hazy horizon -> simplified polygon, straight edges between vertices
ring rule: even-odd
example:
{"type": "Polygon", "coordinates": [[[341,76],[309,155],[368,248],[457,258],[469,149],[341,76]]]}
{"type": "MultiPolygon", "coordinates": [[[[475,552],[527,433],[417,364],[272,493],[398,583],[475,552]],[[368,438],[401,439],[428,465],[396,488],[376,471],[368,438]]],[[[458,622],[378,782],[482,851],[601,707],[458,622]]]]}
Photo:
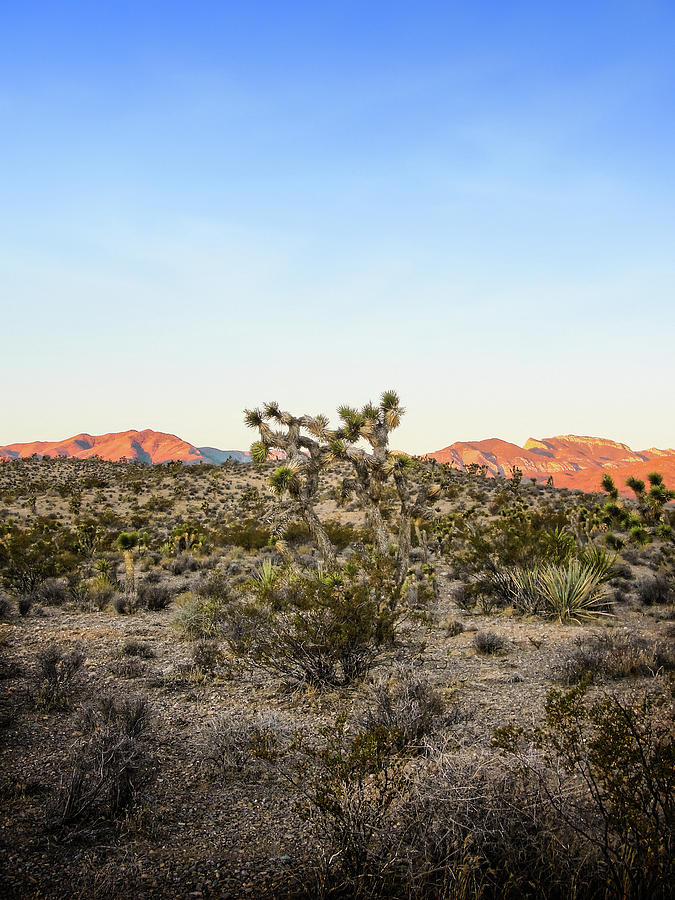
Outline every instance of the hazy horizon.
{"type": "Polygon", "coordinates": [[[292,411],[334,414],[338,404],[361,405],[393,386],[408,411],[392,443],[415,453],[439,449],[455,441],[497,437],[522,445],[527,438],[567,434],[607,437],[640,449],[675,446],[673,405],[675,317],[675,8],[669,2],[569,3],[555,10],[538,3],[326,3],[310,9],[306,4],[120,3],[111,8],[77,2],[59,7],[41,1],[0,11],[0,291],[4,371],[0,444],[127,430],[133,424],[176,434],[197,445],[246,450],[253,436],[242,423],[242,409],[273,398],[292,411]]]}

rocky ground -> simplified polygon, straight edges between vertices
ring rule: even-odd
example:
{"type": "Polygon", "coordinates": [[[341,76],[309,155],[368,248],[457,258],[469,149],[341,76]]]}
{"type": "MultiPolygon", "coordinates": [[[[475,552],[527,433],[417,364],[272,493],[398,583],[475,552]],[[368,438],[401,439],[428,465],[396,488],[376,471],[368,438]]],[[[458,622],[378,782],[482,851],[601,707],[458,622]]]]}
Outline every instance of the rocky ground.
{"type": "MultiPolygon", "coordinates": [[[[516,615],[509,608],[488,613],[462,603],[454,568],[447,557],[436,558],[437,598],[407,617],[399,629],[396,645],[385,653],[368,678],[344,689],[324,691],[290,684],[231,655],[223,643],[209,666],[196,664],[193,645],[175,629],[176,600],[165,609],[120,616],[113,605],[83,611],[70,599],[58,607],[37,602],[22,616],[11,606],[1,627],[0,784],[0,895],[21,898],[313,896],[317,869],[325,849],[314,816],[306,816],[301,753],[292,747],[294,734],[320,744],[322,731],[344,710],[354,722],[371,701],[371,680],[392,675],[403,664],[424,677],[444,702],[429,742],[468,755],[489,748],[494,728],[511,723],[534,726],[540,720],[547,690],[564,682],[565,665],[582,646],[599,635],[613,646],[631,643],[657,650],[655,668],[598,680],[595,690],[630,691],[667,678],[673,638],[672,604],[645,605],[634,590],[641,577],[652,576],[657,566],[647,552],[624,565],[621,590],[610,616],[581,626],[516,615]],[[83,730],[82,710],[106,696],[121,698],[140,695],[149,701],[149,719],[137,795],[122,815],[60,824],[55,813],[61,787],[67,783],[83,730]],[[212,762],[212,732],[219,722],[250,721],[256,715],[271,722],[289,750],[275,759],[255,758],[220,768],[212,762]],[[85,658],[60,709],[40,703],[39,654],[56,643],[64,651],[76,648],[85,658]],[[483,652],[475,639],[487,632],[498,636],[494,652],[483,652]]],[[[199,558],[200,569],[177,574],[150,559],[143,569],[156,570],[177,595],[196,588],[206,569],[228,573],[233,563],[247,570],[258,566],[262,556],[224,549],[199,558]]],[[[229,512],[241,507],[241,495],[251,486],[263,488],[263,477],[252,470],[226,492],[235,496],[229,512]]],[[[468,487],[466,494],[443,501],[443,508],[465,509],[482,503],[470,494],[492,493],[491,486],[468,487]]],[[[79,514],[45,492],[38,503],[67,519],[79,514]]],[[[110,489],[108,500],[124,518],[135,503],[130,493],[125,503],[110,489]]],[[[191,499],[193,514],[205,500],[216,506],[220,501],[204,491],[191,499]]],[[[14,513],[29,521],[31,512],[15,501],[14,513]]],[[[188,514],[173,510],[174,519],[188,514]]]]}

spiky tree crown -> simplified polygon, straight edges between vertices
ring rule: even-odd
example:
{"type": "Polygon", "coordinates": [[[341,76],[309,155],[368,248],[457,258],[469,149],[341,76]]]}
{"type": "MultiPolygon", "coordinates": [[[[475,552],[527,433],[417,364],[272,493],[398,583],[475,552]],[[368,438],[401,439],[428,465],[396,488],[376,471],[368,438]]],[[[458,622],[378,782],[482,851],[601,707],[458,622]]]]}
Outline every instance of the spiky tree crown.
{"type": "Polygon", "coordinates": [[[643,495],[645,488],[645,482],[631,475],[626,481],[626,486],[632,489],[637,496],[643,495]]]}
{"type": "Polygon", "coordinates": [[[117,538],[117,545],[121,551],[125,551],[132,550],[138,545],[140,538],[139,532],[121,532],[117,538]]]}
{"type": "Polygon", "coordinates": [[[604,473],[601,480],[602,487],[609,496],[613,499],[618,499],[618,491],[612,478],[608,473],[604,473]]]}

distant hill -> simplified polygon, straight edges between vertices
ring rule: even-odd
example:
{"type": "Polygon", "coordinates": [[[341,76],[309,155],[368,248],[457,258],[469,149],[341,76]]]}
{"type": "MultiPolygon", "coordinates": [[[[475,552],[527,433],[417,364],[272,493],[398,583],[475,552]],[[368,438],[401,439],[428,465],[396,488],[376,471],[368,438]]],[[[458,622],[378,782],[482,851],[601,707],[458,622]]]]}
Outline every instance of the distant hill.
{"type": "Polygon", "coordinates": [[[565,435],[539,440],[530,437],[523,447],[496,438],[473,442],[456,442],[443,449],[426,455],[441,462],[449,462],[464,471],[471,464],[486,467],[489,475],[508,475],[513,466],[520,468],[525,477],[545,481],[551,476],[555,486],[588,491],[600,491],[603,472],[609,472],[622,493],[630,495],[630,490],[625,487],[625,480],[631,475],[645,479],[648,473],[656,470],[662,473],[668,486],[675,487],[675,449],[633,451],[628,445],[602,438],[583,436],[565,435]]]}
{"type": "MultiPolygon", "coordinates": [[[[564,435],[543,439],[528,438],[523,447],[496,438],[474,442],[457,442],[425,456],[443,462],[447,462],[464,471],[471,464],[486,467],[487,474],[508,476],[513,466],[520,467],[525,477],[545,481],[551,476],[556,487],[565,487],[598,492],[603,472],[611,474],[622,493],[631,494],[625,486],[625,479],[631,475],[645,479],[648,473],[655,470],[662,473],[668,486],[675,488],[675,449],[651,449],[635,451],[625,444],[602,438],[570,435],[564,435]]],[[[220,465],[230,458],[240,462],[250,462],[250,453],[239,450],[222,450],[212,447],[197,447],[174,435],[147,429],[140,431],[132,430],[95,436],[85,433],[57,442],[14,443],[0,448],[0,460],[39,455],[70,457],[85,459],[97,455],[104,459],[116,461],[123,458],[150,464],[160,464],[177,460],[189,465],[202,463],[220,465]]],[[[273,450],[273,458],[283,458],[283,454],[273,450]]]]}
{"type": "Polygon", "coordinates": [[[13,459],[19,457],[28,457],[34,454],[85,459],[95,456],[114,461],[124,458],[150,464],[160,464],[176,460],[186,464],[213,463],[220,464],[230,458],[240,461],[250,461],[250,454],[242,451],[227,451],[208,447],[198,448],[174,435],[146,429],[141,431],[132,430],[95,436],[83,433],[61,441],[20,443],[0,447],[0,459],[13,459]]]}

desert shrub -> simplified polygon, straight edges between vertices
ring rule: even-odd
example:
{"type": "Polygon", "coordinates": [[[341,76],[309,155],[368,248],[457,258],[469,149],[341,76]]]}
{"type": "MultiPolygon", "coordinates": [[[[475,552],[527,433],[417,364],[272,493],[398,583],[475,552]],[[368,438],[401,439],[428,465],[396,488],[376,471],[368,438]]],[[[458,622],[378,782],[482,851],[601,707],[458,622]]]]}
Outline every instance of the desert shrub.
{"type": "Polygon", "coordinates": [[[389,560],[380,559],[367,567],[362,561],[348,566],[340,573],[309,572],[294,575],[288,582],[285,590],[268,601],[251,600],[231,606],[229,617],[229,644],[234,653],[246,657],[252,664],[294,680],[322,687],[344,685],[366,674],[386,647],[393,642],[398,612],[393,563],[389,560]]]}
{"type": "Polygon", "coordinates": [[[556,675],[563,683],[571,685],[597,677],[604,677],[614,679],[633,677],[652,677],[664,671],[672,671],[675,666],[675,656],[666,644],[630,635],[601,634],[577,640],[575,649],[564,657],[555,668],[556,675]]]}
{"type": "Polygon", "coordinates": [[[228,593],[229,587],[228,579],[224,572],[220,571],[213,571],[202,577],[198,583],[197,590],[200,596],[211,598],[218,598],[224,596],[228,593]]]}
{"type": "Polygon", "coordinates": [[[566,566],[545,566],[540,571],[540,586],[547,609],[561,622],[580,622],[601,615],[607,614],[607,597],[605,586],[610,577],[610,569],[604,568],[604,563],[600,560],[571,559],[566,566]]]}
{"type": "Polygon", "coordinates": [[[192,660],[195,671],[202,676],[209,676],[213,674],[215,670],[223,661],[224,657],[217,641],[203,638],[195,641],[192,647],[192,660]]]}
{"type": "Polygon", "coordinates": [[[606,586],[613,576],[613,558],[595,548],[591,548],[559,565],[542,564],[532,569],[517,567],[506,569],[497,569],[490,575],[488,595],[496,594],[521,613],[553,616],[562,622],[579,622],[607,614],[608,597],[606,586]]]}
{"type": "Polygon", "coordinates": [[[567,694],[549,693],[543,723],[527,733],[515,726],[497,730],[493,745],[506,753],[475,752],[468,755],[433,750],[415,767],[391,746],[388,731],[348,731],[343,716],[322,732],[324,745],[304,750],[309,764],[300,766],[296,782],[304,798],[321,847],[320,863],[306,895],[372,898],[500,898],[585,897],[602,899],[669,897],[673,878],[672,827],[673,745],[664,697],[642,697],[630,702],[605,697],[593,703],[583,702],[583,687],[567,694]]]}
{"type": "Polygon", "coordinates": [[[51,709],[67,709],[71,704],[76,685],[77,677],[84,663],[84,655],[78,648],[67,650],[54,643],[49,645],[37,654],[37,663],[36,684],[34,699],[36,706],[51,709]]]}
{"type": "Polygon", "coordinates": [[[67,825],[82,819],[113,818],[128,806],[146,775],[148,767],[148,743],[150,719],[150,709],[147,699],[140,697],[122,698],[102,697],[97,703],[82,708],[80,716],[80,729],[84,734],[74,749],[72,768],[63,779],[52,809],[53,818],[58,824],[67,825]]]}
{"type": "Polygon", "coordinates": [[[657,574],[652,576],[645,576],[639,579],[636,585],[637,594],[639,599],[646,605],[662,604],[670,602],[674,595],[673,587],[671,581],[663,575],[657,574]]]}
{"type": "Polygon", "coordinates": [[[121,654],[128,656],[136,656],[145,659],[154,658],[156,654],[152,647],[147,643],[134,638],[131,638],[124,641],[121,648],[121,654]]]}
{"type": "Polygon", "coordinates": [[[135,595],[127,593],[123,593],[115,592],[113,599],[113,607],[119,615],[130,615],[137,611],[137,603],[135,595]]]}
{"type": "Polygon", "coordinates": [[[119,596],[119,592],[116,587],[105,577],[99,575],[91,580],[88,584],[88,593],[89,603],[92,608],[101,611],[111,604],[115,605],[115,600],[119,596]]]}
{"type": "Polygon", "coordinates": [[[469,597],[469,592],[466,584],[460,583],[453,588],[451,597],[454,603],[462,610],[469,610],[473,603],[473,598],[469,597]]]}
{"type": "Polygon", "coordinates": [[[35,594],[30,593],[20,595],[17,602],[18,613],[23,617],[27,616],[30,611],[33,607],[35,600],[35,594]]]}
{"type": "Polygon", "coordinates": [[[147,667],[145,663],[137,656],[126,656],[119,659],[111,660],[108,665],[109,671],[117,677],[126,678],[138,678],[145,674],[147,667]]]}
{"type": "Polygon", "coordinates": [[[465,631],[465,625],[458,619],[450,618],[443,625],[449,637],[457,636],[465,631]]]}
{"type": "Polygon", "coordinates": [[[439,694],[426,678],[408,667],[398,667],[390,678],[381,677],[372,686],[369,693],[369,706],[362,718],[362,723],[365,730],[385,729],[389,731],[393,744],[400,749],[420,746],[422,739],[433,731],[444,709],[444,705],[439,694]]]}
{"type": "Polygon", "coordinates": [[[170,587],[167,585],[150,581],[147,578],[138,585],[137,593],[139,605],[146,607],[151,611],[158,611],[167,609],[171,605],[173,598],[173,593],[170,587]]]}
{"type": "Polygon", "coordinates": [[[219,542],[225,545],[231,545],[243,548],[248,551],[259,549],[267,545],[270,541],[271,533],[269,529],[262,526],[254,519],[247,519],[232,523],[222,528],[218,536],[219,542]]]}
{"type": "Polygon", "coordinates": [[[36,596],[40,602],[50,606],[61,606],[68,600],[69,596],[67,583],[64,580],[55,578],[49,578],[44,580],[36,592],[36,596]]]}
{"type": "Polygon", "coordinates": [[[505,649],[506,644],[505,639],[500,635],[492,631],[480,631],[475,634],[473,642],[476,649],[480,654],[495,654],[505,649]]]}
{"type": "MultiPolygon", "coordinates": [[[[396,819],[394,811],[406,781],[402,758],[395,753],[389,730],[378,726],[371,730],[360,730],[352,736],[345,713],[339,715],[333,724],[321,730],[320,743],[314,746],[300,740],[299,746],[300,754],[296,767],[295,781],[305,801],[305,815],[311,820],[327,861],[327,870],[322,873],[321,881],[328,889],[325,895],[364,897],[386,896],[377,877],[390,864],[389,876],[384,883],[390,889],[397,885],[399,872],[391,868],[392,856],[389,851],[395,840],[397,831],[391,829],[396,819]]],[[[390,897],[398,893],[391,890],[390,897]]]]}
{"type": "Polygon", "coordinates": [[[491,576],[500,569],[517,567],[532,568],[541,563],[562,564],[579,553],[579,548],[574,538],[565,529],[568,524],[567,515],[550,511],[527,512],[518,509],[494,522],[472,522],[464,517],[453,519],[451,523],[441,520],[437,523],[437,529],[443,530],[448,528],[452,539],[449,545],[448,555],[456,571],[471,587],[471,591],[475,596],[491,591],[491,576]]]}
{"type": "Polygon", "coordinates": [[[271,603],[275,605],[282,577],[284,573],[282,567],[275,565],[269,560],[265,559],[259,568],[255,570],[249,578],[242,582],[241,589],[247,591],[261,603],[271,603]]]}
{"type": "Polygon", "coordinates": [[[604,696],[594,701],[586,700],[586,684],[582,682],[567,692],[550,691],[547,698],[544,722],[536,731],[525,733],[519,728],[502,729],[496,736],[496,744],[517,756],[535,782],[543,786],[551,806],[586,844],[587,853],[594,853],[598,874],[607,884],[605,896],[628,898],[668,897],[673,883],[673,789],[675,782],[675,753],[667,690],[657,690],[631,697],[604,696]],[[561,768],[567,774],[561,790],[551,790],[551,784],[560,777],[561,768]],[[532,757],[533,750],[541,755],[532,757]]]}
{"type": "Polygon", "coordinates": [[[229,596],[205,596],[188,592],[177,596],[176,601],[176,611],[172,622],[173,626],[184,639],[191,640],[210,639],[220,634],[223,629],[226,619],[226,611],[229,601],[229,596]]]}
{"type": "Polygon", "coordinates": [[[234,772],[241,772],[254,760],[272,761],[282,754],[289,741],[289,736],[276,715],[257,710],[251,717],[233,713],[222,714],[216,717],[208,724],[204,742],[203,757],[208,771],[213,775],[220,776],[234,772]]]}
{"type": "Polygon", "coordinates": [[[200,562],[191,553],[182,552],[172,560],[170,566],[170,570],[173,575],[181,575],[187,572],[192,572],[197,571],[200,567],[200,562]]]}

